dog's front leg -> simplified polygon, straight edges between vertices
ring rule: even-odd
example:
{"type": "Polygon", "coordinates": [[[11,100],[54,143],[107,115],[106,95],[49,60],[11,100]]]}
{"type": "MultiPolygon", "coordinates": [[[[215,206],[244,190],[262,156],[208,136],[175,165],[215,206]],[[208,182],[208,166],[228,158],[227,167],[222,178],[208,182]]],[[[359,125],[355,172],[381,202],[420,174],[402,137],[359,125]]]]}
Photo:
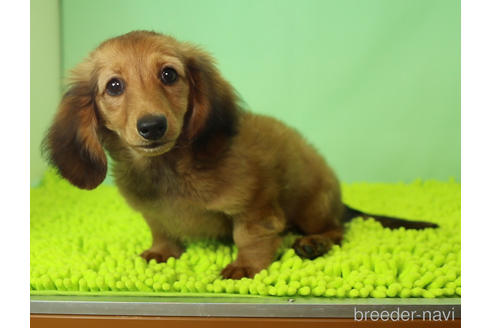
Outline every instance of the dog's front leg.
{"type": "Polygon", "coordinates": [[[269,266],[273,260],[277,250],[281,243],[281,237],[278,235],[285,229],[285,220],[282,211],[278,208],[268,208],[252,212],[238,217],[234,219],[233,237],[238,250],[237,259],[222,270],[221,274],[224,278],[237,279],[245,277],[253,278],[255,274],[269,266]]]}
{"type": "Polygon", "coordinates": [[[155,259],[158,263],[162,262],[166,262],[169,257],[179,258],[183,252],[183,248],[179,243],[168,236],[165,231],[162,225],[159,221],[147,216],[144,216],[151,230],[153,242],[151,248],[150,248],[139,255],[149,262],[151,259],[155,259]]]}

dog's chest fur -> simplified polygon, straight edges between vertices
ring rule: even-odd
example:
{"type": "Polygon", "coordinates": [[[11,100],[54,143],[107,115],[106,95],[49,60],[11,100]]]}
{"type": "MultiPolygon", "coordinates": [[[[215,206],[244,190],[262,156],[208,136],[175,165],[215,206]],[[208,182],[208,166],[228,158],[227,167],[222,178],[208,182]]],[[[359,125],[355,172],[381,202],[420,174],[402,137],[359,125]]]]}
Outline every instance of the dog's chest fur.
{"type": "Polygon", "coordinates": [[[229,238],[232,234],[232,222],[230,217],[220,211],[208,209],[204,205],[214,192],[213,183],[203,183],[207,176],[207,172],[193,169],[192,167],[182,163],[178,164],[168,161],[157,161],[153,160],[140,167],[136,166],[131,166],[126,163],[116,163],[114,170],[115,180],[122,194],[130,205],[142,214],[147,221],[158,222],[166,233],[175,238],[182,240],[202,238],[229,238]],[[202,181],[198,185],[196,181],[202,181]]]}

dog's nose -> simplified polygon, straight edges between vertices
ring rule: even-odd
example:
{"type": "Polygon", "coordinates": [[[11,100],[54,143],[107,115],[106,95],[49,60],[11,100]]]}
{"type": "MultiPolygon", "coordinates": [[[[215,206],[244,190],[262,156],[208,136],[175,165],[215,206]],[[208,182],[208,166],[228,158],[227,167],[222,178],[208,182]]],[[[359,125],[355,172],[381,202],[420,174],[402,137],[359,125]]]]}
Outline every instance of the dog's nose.
{"type": "Polygon", "coordinates": [[[139,119],[137,123],[137,129],[140,135],[146,139],[151,140],[156,140],[160,138],[164,135],[167,127],[167,121],[165,116],[161,115],[157,116],[158,115],[148,115],[139,119]]]}

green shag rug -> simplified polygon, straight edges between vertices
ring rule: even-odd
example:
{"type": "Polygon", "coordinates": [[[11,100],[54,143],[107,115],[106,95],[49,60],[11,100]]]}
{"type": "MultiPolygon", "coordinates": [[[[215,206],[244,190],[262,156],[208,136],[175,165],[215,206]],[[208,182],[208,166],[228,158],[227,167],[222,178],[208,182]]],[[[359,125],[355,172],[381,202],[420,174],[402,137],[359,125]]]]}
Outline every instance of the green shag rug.
{"type": "Polygon", "coordinates": [[[239,296],[313,296],[337,298],[400,297],[457,297],[461,296],[460,184],[456,182],[416,181],[410,184],[357,183],[343,185],[344,201],[351,206],[369,212],[437,222],[441,228],[421,231],[399,229],[392,231],[371,220],[356,219],[348,225],[346,235],[341,247],[337,246],[323,256],[314,260],[300,259],[290,247],[295,239],[295,235],[286,236],[278,260],[251,279],[223,280],[219,272],[237,256],[237,247],[213,241],[202,241],[189,244],[185,253],[178,259],[170,258],[166,263],[146,262],[138,255],[152,244],[150,231],[140,214],[129,208],[114,186],[103,185],[92,191],[78,190],[49,170],[39,187],[31,188],[30,257],[30,283],[31,295],[164,295],[239,296]]]}

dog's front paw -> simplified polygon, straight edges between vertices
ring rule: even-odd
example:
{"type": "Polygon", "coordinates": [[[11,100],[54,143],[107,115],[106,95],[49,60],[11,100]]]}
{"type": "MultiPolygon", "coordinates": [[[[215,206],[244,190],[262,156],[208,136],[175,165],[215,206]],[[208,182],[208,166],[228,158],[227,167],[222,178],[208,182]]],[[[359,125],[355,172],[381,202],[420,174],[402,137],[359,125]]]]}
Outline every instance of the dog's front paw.
{"type": "Polygon", "coordinates": [[[150,248],[139,255],[147,261],[149,261],[153,259],[158,263],[165,262],[171,257],[179,258],[182,252],[173,252],[163,249],[154,249],[150,248]]]}
{"type": "Polygon", "coordinates": [[[232,263],[228,265],[222,270],[221,274],[224,279],[240,279],[244,277],[248,278],[252,278],[262,269],[251,267],[253,266],[234,264],[236,263],[232,263]]]}

